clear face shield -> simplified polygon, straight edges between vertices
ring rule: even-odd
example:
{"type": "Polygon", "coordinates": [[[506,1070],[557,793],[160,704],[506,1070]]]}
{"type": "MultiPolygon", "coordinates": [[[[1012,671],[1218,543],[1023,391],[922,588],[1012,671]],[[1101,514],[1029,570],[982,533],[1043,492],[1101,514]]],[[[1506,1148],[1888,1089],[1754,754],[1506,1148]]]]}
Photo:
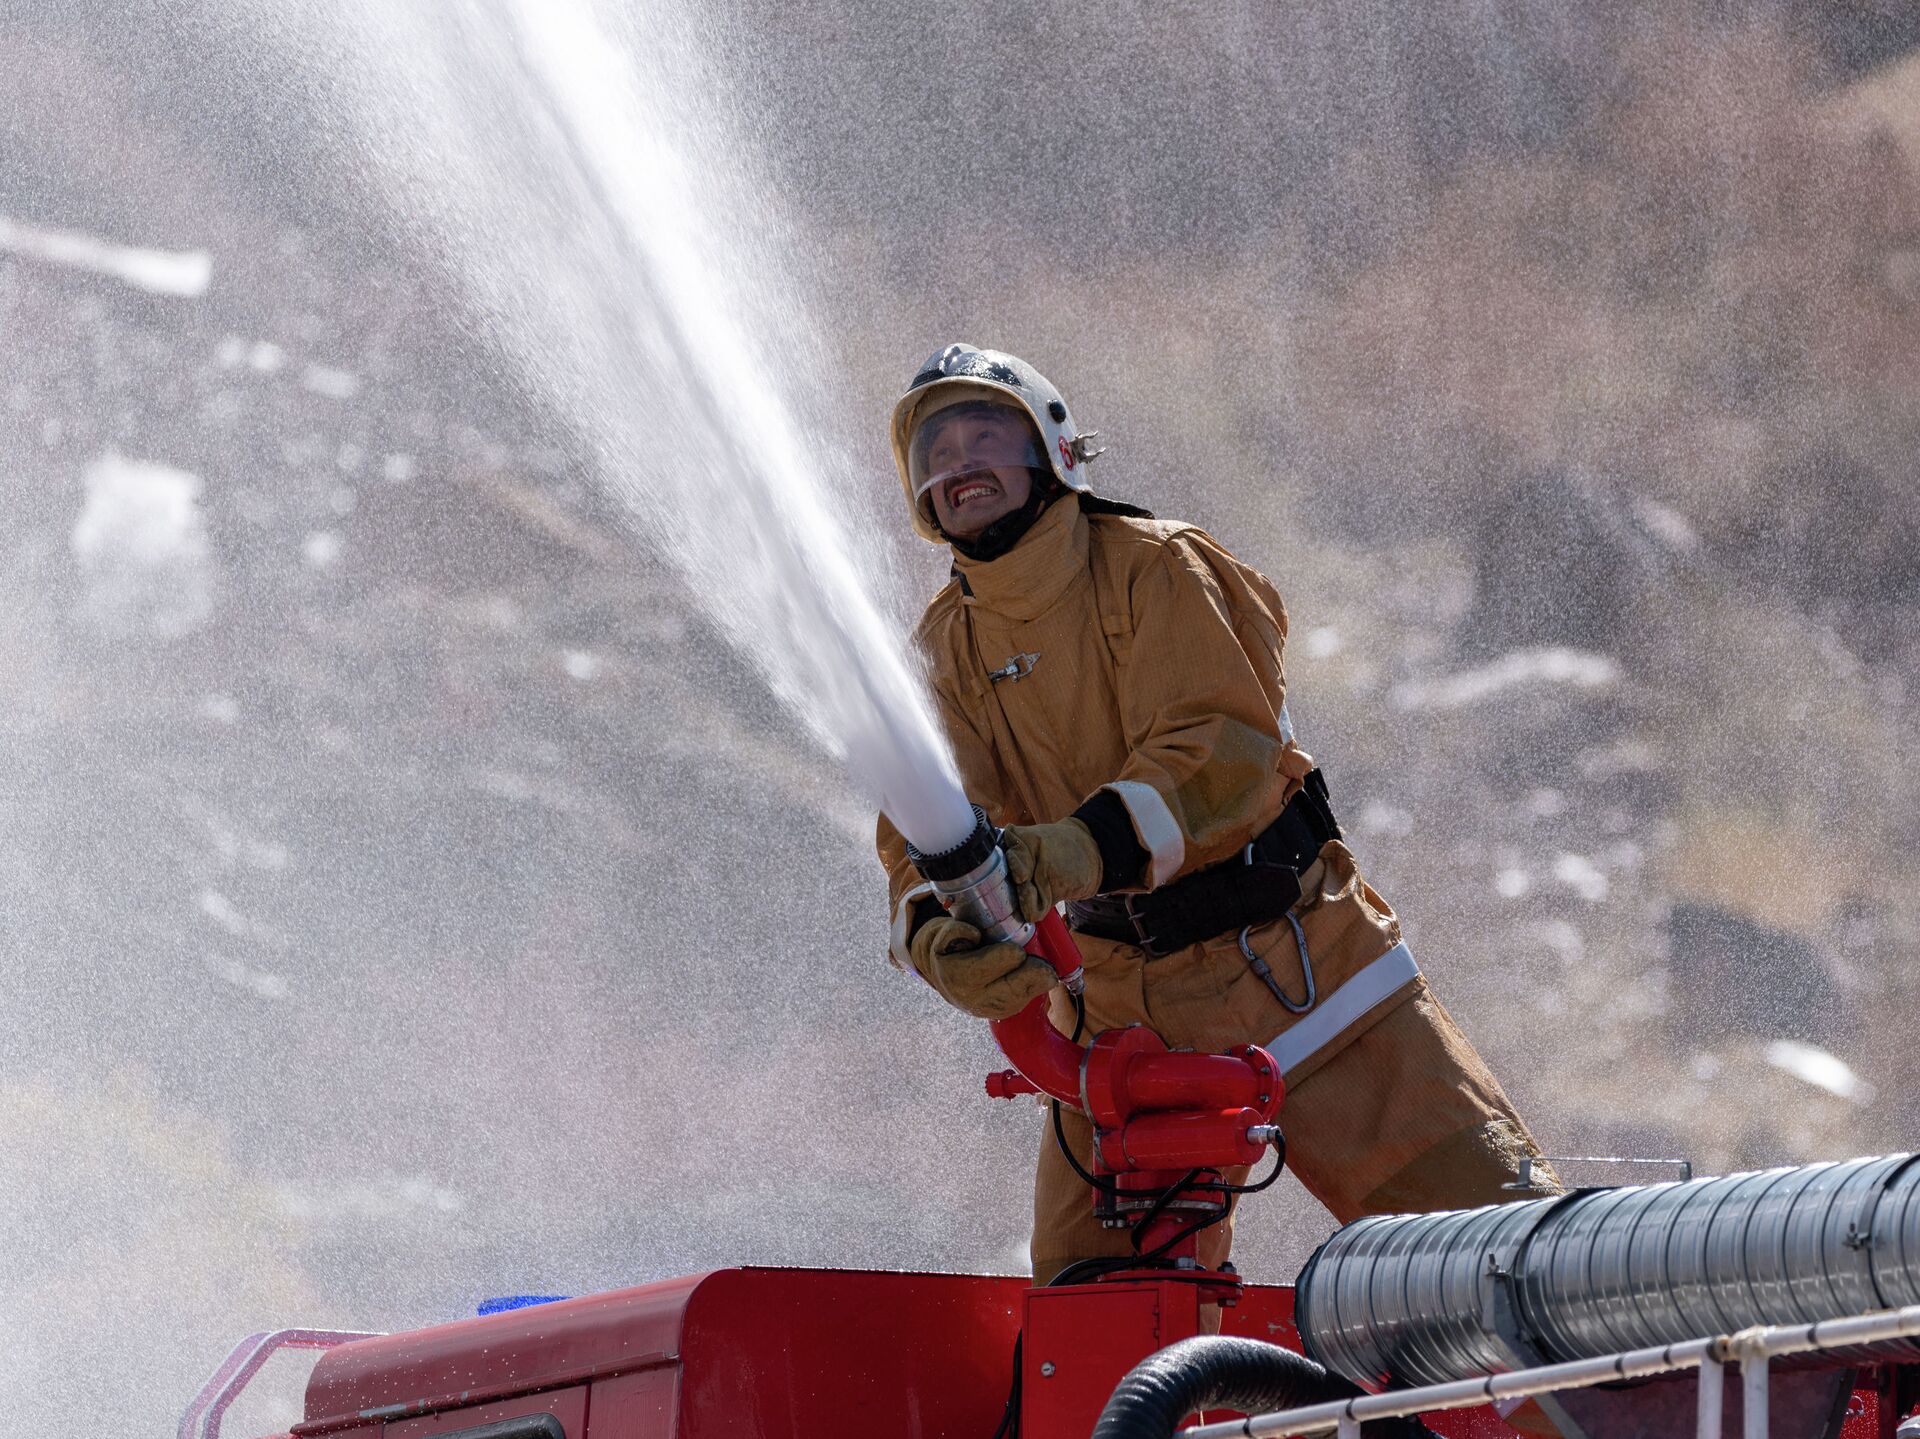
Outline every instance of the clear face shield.
{"type": "Polygon", "coordinates": [[[1017,405],[985,399],[970,399],[934,411],[917,423],[909,445],[909,470],[915,505],[931,516],[933,491],[969,474],[993,475],[998,471],[1048,470],[1038,434],[1029,415],[1017,405]]]}

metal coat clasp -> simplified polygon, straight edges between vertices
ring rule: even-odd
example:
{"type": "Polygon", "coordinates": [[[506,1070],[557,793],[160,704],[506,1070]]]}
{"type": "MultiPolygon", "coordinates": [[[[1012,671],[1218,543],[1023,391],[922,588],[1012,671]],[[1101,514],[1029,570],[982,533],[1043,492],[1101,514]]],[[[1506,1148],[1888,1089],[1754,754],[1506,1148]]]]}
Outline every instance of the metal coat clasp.
{"type": "Polygon", "coordinates": [[[1037,653],[1020,653],[1009,658],[1002,667],[988,671],[988,677],[991,682],[998,683],[1003,680],[1018,681],[1031,673],[1041,656],[1037,653]]]}

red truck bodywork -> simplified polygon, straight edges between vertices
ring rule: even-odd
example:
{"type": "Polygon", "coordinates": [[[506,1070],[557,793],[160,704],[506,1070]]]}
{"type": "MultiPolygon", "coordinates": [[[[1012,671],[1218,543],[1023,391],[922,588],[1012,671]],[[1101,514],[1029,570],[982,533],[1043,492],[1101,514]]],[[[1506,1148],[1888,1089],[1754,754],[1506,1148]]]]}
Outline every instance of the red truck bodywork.
{"type": "MultiPolygon", "coordinates": [[[[721,1439],[824,1439],[852,1434],[906,1439],[997,1439],[1012,1383],[1016,1335],[1022,1336],[1019,1432],[1026,1439],[1085,1439],[1117,1382],[1140,1358],[1197,1331],[1201,1286],[1153,1276],[1039,1290],[1014,1277],[740,1267],[387,1335],[295,1330],[248,1336],[218,1369],[182,1418],[180,1439],[208,1439],[220,1432],[222,1415],[268,1354],[282,1347],[325,1349],[308,1382],[304,1415],[290,1439],[721,1439]]],[[[1836,1439],[1893,1439],[1897,1423],[1920,1406],[1920,1367],[1896,1351],[1857,1371],[1836,1439]]],[[[1680,1374],[1638,1391],[1642,1399],[1600,1415],[1600,1439],[1652,1439],[1694,1431],[1694,1377],[1680,1374]]],[[[1222,1316],[1222,1332],[1298,1348],[1291,1286],[1250,1286],[1222,1316]]],[[[1444,1439],[1515,1439],[1489,1407],[1429,1413],[1426,1423],[1444,1439]]],[[[1811,1420],[1802,1394],[1801,1414],[1773,1432],[1835,1434],[1831,1403],[1811,1420]]],[[[1738,1377],[1728,1374],[1727,1434],[1739,1435],[1738,1377]]],[[[1775,1398],[1808,1375],[1777,1374],[1775,1398]]]]}
{"type": "MultiPolygon", "coordinates": [[[[1044,1290],[1018,1278],[740,1267],[345,1344],[326,1353],[313,1371],[298,1436],[392,1439],[450,1436],[522,1415],[553,1414],[567,1439],[814,1439],[854,1434],[919,1439],[988,1439],[999,1424],[1010,1389],[1014,1342],[1023,1325],[1023,1432],[1036,1439],[1086,1435],[1117,1381],[1146,1354],[1196,1331],[1195,1287],[1166,1279],[1044,1290]]],[[[1295,1346],[1291,1287],[1248,1285],[1240,1302],[1224,1313],[1222,1330],[1295,1346]]],[[[1489,1412],[1439,1417],[1451,1439],[1512,1439],[1489,1412]]]]}

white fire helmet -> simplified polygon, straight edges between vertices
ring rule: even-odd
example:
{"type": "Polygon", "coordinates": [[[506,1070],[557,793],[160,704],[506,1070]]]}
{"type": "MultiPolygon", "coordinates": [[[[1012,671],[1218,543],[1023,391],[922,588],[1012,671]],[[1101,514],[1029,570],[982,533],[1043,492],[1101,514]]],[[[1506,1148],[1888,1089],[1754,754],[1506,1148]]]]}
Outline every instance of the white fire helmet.
{"type": "Polygon", "coordinates": [[[1102,451],[1090,445],[1097,432],[1078,431],[1058,390],[1034,368],[1011,354],[953,343],[922,363],[893,411],[892,444],[903,487],[909,502],[916,531],[931,542],[946,542],[934,519],[930,491],[943,475],[930,472],[927,457],[928,422],[942,412],[964,404],[1017,408],[1038,432],[1017,462],[1030,468],[1049,468],[1064,488],[1090,494],[1086,465],[1102,451]]]}

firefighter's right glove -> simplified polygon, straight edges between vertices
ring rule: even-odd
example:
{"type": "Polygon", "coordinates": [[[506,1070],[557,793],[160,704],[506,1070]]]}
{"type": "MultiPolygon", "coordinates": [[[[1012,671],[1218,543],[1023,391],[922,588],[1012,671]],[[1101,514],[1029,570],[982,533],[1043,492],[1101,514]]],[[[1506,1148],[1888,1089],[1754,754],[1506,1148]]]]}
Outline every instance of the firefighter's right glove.
{"type": "Polygon", "coordinates": [[[980,932],[974,927],[944,914],[921,924],[911,939],[910,952],[914,968],[950,1004],[981,1019],[1000,1020],[1021,1012],[1036,997],[1047,993],[1058,982],[1052,969],[1013,943],[982,944],[980,932]]]}
{"type": "Polygon", "coordinates": [[[1030,826],[1010,826],[1003,831],[1002,842],[1008,870],[1023,921],[1037,922],[1059,902],[1091,898],[1101,890],[1104,858],[1087,823],[1072,817],[1055,823],[1030,826]]]}

